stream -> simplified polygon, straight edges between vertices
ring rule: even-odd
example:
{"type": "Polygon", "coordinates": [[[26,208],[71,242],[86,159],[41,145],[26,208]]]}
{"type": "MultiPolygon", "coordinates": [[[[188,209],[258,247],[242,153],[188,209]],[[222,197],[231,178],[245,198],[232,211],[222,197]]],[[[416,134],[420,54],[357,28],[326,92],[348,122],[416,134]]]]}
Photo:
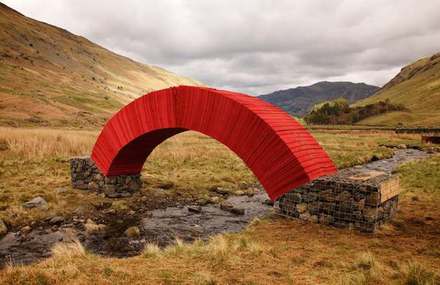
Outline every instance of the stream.
{"type": "MultiPolygon", "coordinates": [[[[221,233],[238,232],[244,229],[254,218],[261,218],[271,214],[275,211],[266,194],[262,189],[252,196],[230,196],[221,204],[191,205],[185,205],[155,209],[129,215],[120,215],[113,213],[100,215],[100,223],[106,226],[92,225],[96,228],[93,232],[88,227],[86,218],[76,218],[54,225],[48,223],[26,233],[20,232],[10,232],[0,240],[0,268],[7,264],[28,264],[50,256],[52,247],[57,243],[79,241],[89,251],[100,255],[116,257],[125,257],[138,255],[147,243],[154,243],[162,247],[172,244],[178,239],[188,242],[198,239],[207,240],[210,236],[221,233]],[[125,231],[129,226],[134,226],[138,229],[131,235],[127,235],[125,231]]],[[[420,150],[410,149],[396,150],[393,157],[368,163],[354,168],[373,169],[390,173],[403,163],[412,160],[425,158],[430,155],[420,150]]]]}

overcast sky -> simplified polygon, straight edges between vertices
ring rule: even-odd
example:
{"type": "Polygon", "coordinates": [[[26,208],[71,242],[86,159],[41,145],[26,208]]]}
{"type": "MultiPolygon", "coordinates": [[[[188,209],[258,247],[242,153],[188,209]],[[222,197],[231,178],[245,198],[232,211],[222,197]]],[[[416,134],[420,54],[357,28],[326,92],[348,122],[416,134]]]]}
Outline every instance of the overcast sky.
{"type": "Polygon", "coordinates": [[[440,51],[440,0],[376,1],[333,0],[311,1],[264,1],[210,0],[188,1],[169,0],[153,1],[138,0],[126,1],[58,0],[9,1],[2,2],[30,17],[58,26],[85,37],[109,49],[142,62],[163,67],[182,75],[191,77],[211,86],[235,90],[256,95],[300,85],[308,85],[323,80],[333,81],[340,80],[382,85],[392,78],[402,66],[417,59],[440,51]]]}

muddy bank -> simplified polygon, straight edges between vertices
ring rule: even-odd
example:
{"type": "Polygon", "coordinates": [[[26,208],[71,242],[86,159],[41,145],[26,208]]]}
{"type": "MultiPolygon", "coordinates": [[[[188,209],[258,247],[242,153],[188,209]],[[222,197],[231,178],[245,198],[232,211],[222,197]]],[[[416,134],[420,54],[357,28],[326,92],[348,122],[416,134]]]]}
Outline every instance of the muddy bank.
{"type": "MultiPolygon", "coordinates": [[[[15,264],[24,264],[38,261],[51,255],[51,249],[56,243],[65,242],[80,241],[86,249],[94,253],[107,256],[122,257],[134,256],[142,251],[146,243],[155,243],[161,246],[172,244],[176,238],[189,242],[198,239],[204,240],[215,234],[229,232],[238,232],[247,226],[249,222],[258,217],[262,217],[273,212],[273,207],[267,203],[267,196],[264,191],[260,190],[253,195],[233,196],[224,196],[224,201],[220,204],[195,203],[190,201],[183,202],[179,205],[167,200],[141,201],[126,212],[120,213],[111,210],[107,204],[100,205],[91,220],[86,217],[79,216],[67,219],[40,221],[27,231],[18,231],[10,232],[0,240],[0,268],[8,263],[15,264]]],[[[399,165],[410,160],[427,158],[428,154],[422,151],[413,149],[402,149],[396,151],[392,158],[372,162],[358,167],[384,171],[388,173],[394,171],[399,165]]]]}

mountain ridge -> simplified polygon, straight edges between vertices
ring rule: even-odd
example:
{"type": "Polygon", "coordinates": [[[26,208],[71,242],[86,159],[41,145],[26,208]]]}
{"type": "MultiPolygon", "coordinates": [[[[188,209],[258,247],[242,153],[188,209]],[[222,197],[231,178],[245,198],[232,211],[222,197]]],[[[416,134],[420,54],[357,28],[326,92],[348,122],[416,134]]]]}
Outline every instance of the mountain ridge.
{"type": "Polygon", "coordinates": [[[345,81],[338,81],[334,82],[328,81],[321,81],[308,86],[300,86],[293,88],[275,91],[271,93],[258,96],[260,98],[273,104],[277,105],[293,115],[298,116],[303,116],[312,109],[314,105],[324,101],[333,100],[341,97],[346,99],[351,103],[363,98],[370,96],[379,89],[379,87],[362,83],[356,83],[345,81]]]}

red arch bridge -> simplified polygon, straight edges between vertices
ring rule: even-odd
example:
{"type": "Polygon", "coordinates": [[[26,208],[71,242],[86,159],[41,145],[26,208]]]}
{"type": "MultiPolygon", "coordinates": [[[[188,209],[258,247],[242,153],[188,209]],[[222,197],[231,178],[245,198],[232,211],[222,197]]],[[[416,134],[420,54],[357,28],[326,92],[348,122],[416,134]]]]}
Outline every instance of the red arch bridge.
{"type": "Polygon", "coordinates": [[[124,107],[107,122],[99,136],[93,149],[91,158],[104,176],[115,176],[139,174],[150,153],[162,142],[175,135],[188,130],[197,131],[213,138],[225,145],[240,157],[256,176],[272,200],[293,189],[318,177],[333,173],[337,170],[330,158],[308,131],[283,110],[255,97],[228,91],[202,87],[179,86],[152,92],[137,99],[124,107]]]}

